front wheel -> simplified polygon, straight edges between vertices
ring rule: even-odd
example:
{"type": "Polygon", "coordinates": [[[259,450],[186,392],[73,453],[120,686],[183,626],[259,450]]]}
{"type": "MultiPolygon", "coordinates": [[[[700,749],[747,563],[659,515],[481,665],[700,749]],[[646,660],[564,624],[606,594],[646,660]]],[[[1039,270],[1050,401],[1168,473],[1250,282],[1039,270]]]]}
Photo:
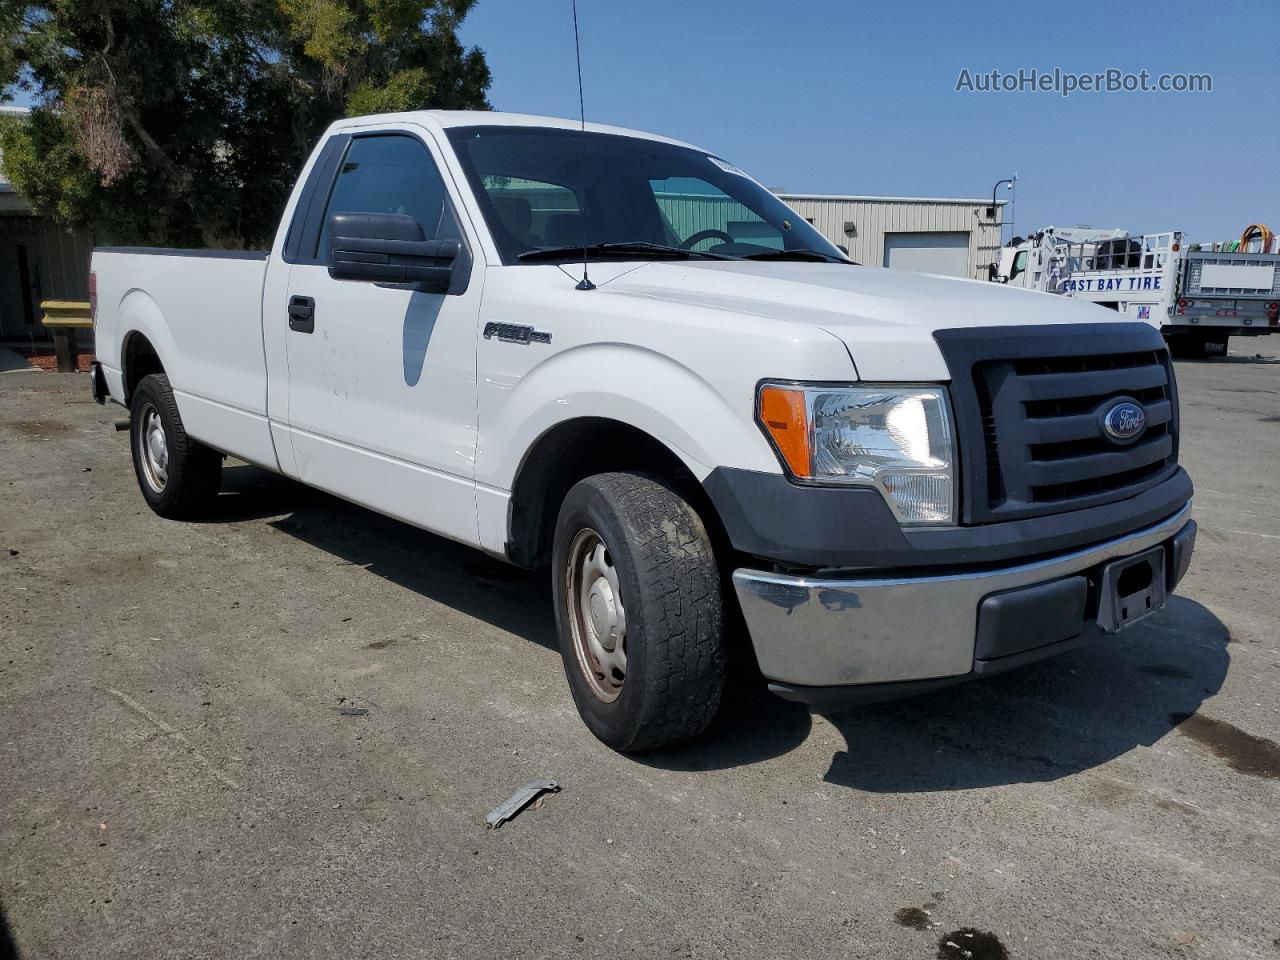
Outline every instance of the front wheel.
{"type": "Polygon", "coordinates": [[[552,570],[559,641],[565,670],[577,708],[592,733],[613,749],[637,752],[659,748],[697,735],[708,725],[719,707],[725,673],[721,579],[704,524],[686,500],[659,479],[628,473],[608,473],[591,476],[572,487],[563,502],[555,533],[552,570]]]}

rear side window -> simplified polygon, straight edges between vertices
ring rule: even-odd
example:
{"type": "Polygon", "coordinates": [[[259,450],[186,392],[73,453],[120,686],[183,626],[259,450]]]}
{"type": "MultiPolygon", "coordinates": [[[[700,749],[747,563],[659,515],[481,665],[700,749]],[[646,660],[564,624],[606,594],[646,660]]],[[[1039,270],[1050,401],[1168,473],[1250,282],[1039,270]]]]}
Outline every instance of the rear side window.
{"type": "Polygon", "coordinates": [[[434,161],[421,142],[412,137],[400,135],[381,135],[354,138],[339,167],[326,209],[316,254],[323,258],[328,250],[328,220],[334,213],[392,213],[412,216],[422,225],[425,239],[458,239],[459,233],[447,201],[445,186],[434,161]]]}

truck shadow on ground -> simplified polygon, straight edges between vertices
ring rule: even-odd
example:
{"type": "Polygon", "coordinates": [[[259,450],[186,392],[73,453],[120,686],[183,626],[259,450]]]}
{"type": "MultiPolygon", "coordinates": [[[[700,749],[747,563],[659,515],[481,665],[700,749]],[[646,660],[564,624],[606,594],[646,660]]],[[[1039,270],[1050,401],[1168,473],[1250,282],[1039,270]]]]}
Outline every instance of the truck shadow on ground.
{"type": "Polygon", "coordinates": [[[1007,784],[1051,781],[1104,764],[1140,746],[1150,746],[1161,740],[1221,688],[1230,662],[1228,629],[1208,610],[1192,600],[1174,596],[1163,612],[1115,637],[1104,638],[1062,656],[988,680],[958,686],[916,699],[872,706],[831,718],[847,741],[847,750],[834,756],[825,781],[871,792],[911,792],[966,789],[1007,784]]]}
{"type": "Polygon", "coordinates": [[[352,566],[552,650],[558,650],[546,574],[523,571],[487,557],[480,552],[251,466],[224,469],[223,489],[209,518],[212,523],[267,519],[270,526],[319,549],[352,566]]]}
{"type": "MultiPolygon", "coordinates": [[[[246,464],[224,467],[221,493],[206,522],[239,522],[266,519],[273,528],[305,542],[349,564],[559,654],[547,572],[521,571],[476,551],[246,464]]],[[[767,694],[749,663],[735,663],[735,674],[742,674],[745,682],[737,683],[709,732],[698,741],[704,748],[685,757],[689,769],[749,764],[788,752],[806,740],[812,725],[808,710],[767,694]]]]}
{"type": "MultiPolygon", "coordinates": [[[[847,749],[835,754],[823,780],[829,783],[875,793],[943,791],[1055,780],[1105,763],[1139,746],[1150,746],[1168,734],[1221,688],[1229,666],[1228,630],[1210,611],[1192,600],[1174,596],[1166,610],[1119,636],[1103,639],[1056,658],[989,679],[956,685],[927,695],[853,709],[829,718],[847,742],[847,749]]],[[[744,761],[739,737],[720,743],[712,736],[679,750],[640,759],[661,767],[685,769],[726,766],[744,761]]]]}
{"type": "Polygon", "coordinates": [[[2,903],[0,905],[0,960],[19,960],[19,954],[8,924],[2,903]]]}
{"type": "Polygon", "coordinates": [[[193,518],[190,522],[215,524],[252,521],[270,518],[315,506],[320,502],[338,504],[342,502],[290,479],[252,465],[229,459],[222,468],[220,492],[209,509],[201,516],[193,518]]]}
{"type": "MultiPolygon", "coordinates": [[[[1192,600],[1174,596],[1165,611],[1124,633],[1011,673],[896,702],[867,706],[830,717],[848,745],[834,756],[824,778],[829,783],[870,792],[940,791],[1055,780],[1105,763],[1135,748],[1155,744],[1220,688],[1229,666],[1228,630],[1210,611],[1192,600]]],[[[559,653],[546,573],[517,570],[470,549],[252,467],[225,469],[223,492],[210,518],[227,522],[273,517],[271,526],[367,572],[559,653]]],[[[770,696],[739,645],[726,702],[708,732],[688,745],[633,758],[638,762],[665,769],[695,771],[745,766],[786,754],[809,738],[813,721],[806,708],[770,696]]]]}

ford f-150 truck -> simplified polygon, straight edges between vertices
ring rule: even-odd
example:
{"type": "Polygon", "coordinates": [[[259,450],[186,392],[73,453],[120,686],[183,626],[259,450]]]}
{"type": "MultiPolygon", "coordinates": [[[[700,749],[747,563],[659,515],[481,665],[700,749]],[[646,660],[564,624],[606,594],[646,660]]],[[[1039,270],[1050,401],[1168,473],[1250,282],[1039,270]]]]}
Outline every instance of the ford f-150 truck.
{"type": "Polygon", "coordinates": [[[549,569],[563,663],[576,705],[593,734],[620,751],[654,749],[700,733],[718,710],[731,640],[753,656],[773,692],[823,711],[1000,672],[1117,631],[1157,610],[1188,567],[1195,535],[1189,478],[1178,464],[1179,422],[1174,371],[1158,331],[1065,298],[968,281],[859,266],[739,168],[708,151],[650,134],[544,118],[485,113],[418,112],[343,120],[329,129],[301,173],[269,253],[98,248],[91,263],[98,356],[93,391],[130,409],[132,455],[143,498],[162,517],[191,517],[217,495],[222,458],[229,454],[524,567],[549,569]]]}

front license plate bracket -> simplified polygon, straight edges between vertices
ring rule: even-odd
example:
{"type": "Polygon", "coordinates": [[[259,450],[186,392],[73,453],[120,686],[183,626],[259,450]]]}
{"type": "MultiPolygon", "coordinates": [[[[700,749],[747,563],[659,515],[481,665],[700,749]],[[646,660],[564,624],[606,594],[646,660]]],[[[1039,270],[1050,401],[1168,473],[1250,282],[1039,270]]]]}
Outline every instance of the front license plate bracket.
{"type": "Polygon", "coordinates": [[[1164,606],[1167,598],[1165,551],[1163,546],[1158,546],[1142,553],[1106,564],[1101,570],[1098,623],[1104,632],[1114,633],[1159,610],[1164,606]]]}

